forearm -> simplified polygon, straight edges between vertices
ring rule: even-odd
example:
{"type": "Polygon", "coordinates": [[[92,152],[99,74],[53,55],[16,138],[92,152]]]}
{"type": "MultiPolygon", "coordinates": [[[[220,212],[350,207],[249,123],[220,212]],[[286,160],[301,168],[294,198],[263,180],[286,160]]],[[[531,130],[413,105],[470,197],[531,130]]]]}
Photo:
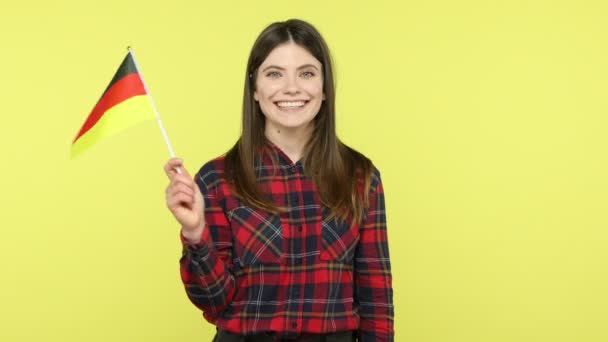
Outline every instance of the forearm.
{"type": "Polygon", "coordinates": [[[355,253],[355,299],[359,306],[360,324],[360,342],[394,341],[394,316],[392,278],[389,251],[385,207],[383,189],[379,173],[376,169],[373,180],[374,187],[370,195],[370,206],[367,211],[364,223],[360,229],[360,240],[355,253]]]}
{"type": "MultiPolygon", "coordinates": [[[[381,275],[374,271],[369,274],[362,274],[365,272],[360,272],[357,276],[357,286],[356,295],[359,306],[360,324],[359,328],[360,342],[392,342],[394,339],[394,314],[393,299],[392,280],[390,272],[381,275]]],[[[369,264],[370,260],[364,263],[369,264]]]]}
{"type": "Polygon", "coordinates": [[[216,316],[224,310],[232,300],[235,290],[235,281],[229,267],[222,259],[218,252],[207,243],[199,238],[200,243],[194,244],[188,244],[189,239],[182,234],[182,240],[184,243],[182,258],[180,260],[180,271],[187,295],[191,302],[200,309],[207,315],[216,316]]]}
{"type": "Polygon", "coordinates": [[[183,237],[182,241],[185,243],[189,245],[195,245],[200,244],[201,240],[202,233],[205,225],[203,222],[200,227],[192,231],[187,230],[182,227],[181,232],[182,237],[183,237]]]}

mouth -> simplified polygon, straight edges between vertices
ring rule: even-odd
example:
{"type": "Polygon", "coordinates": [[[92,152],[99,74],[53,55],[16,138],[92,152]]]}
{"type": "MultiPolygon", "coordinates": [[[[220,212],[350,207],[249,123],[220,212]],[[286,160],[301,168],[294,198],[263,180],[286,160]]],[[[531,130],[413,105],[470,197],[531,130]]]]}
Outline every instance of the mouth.
{"type": "Polygon", "coordinates": [[[300,100],[296,101],[278,101],[273,103],[277,106],[280,110],[286,112],[295,112],[299,111],[304,108],[309,101],[307,100],[300,100]]]}

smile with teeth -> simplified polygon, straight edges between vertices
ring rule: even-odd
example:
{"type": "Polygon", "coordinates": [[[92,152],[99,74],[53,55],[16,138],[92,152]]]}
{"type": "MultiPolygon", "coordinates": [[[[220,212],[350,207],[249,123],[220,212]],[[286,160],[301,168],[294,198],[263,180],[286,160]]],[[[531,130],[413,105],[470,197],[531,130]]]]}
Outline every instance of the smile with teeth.
{"type": "Polygon", "coordinates": [[[301,108],[309,101],[280,101],[275,103],[279,108],[284,109],[294,109],[301,108]]]}

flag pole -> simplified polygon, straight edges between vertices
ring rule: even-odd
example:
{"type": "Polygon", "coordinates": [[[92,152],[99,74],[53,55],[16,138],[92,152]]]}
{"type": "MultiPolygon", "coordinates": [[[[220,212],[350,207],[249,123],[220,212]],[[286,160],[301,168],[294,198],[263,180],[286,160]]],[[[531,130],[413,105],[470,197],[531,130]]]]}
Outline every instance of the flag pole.
{"type": "MultiPolygon", "coordinates": [[[[165,129],[154,101],[148,88],[146,84],[142,73],[136,60],[135,55],[132,50],[130,46],[128,46],[127,49],[133,60],[134,64],[141,79],[145,91],[150,102],[154,112],[160,129],[163,136],[169,152],[171,158],[175,158],[175,154],[172,147],[165,129]]],[[[180,175],[181,171],[179,168],[175,168],[180,175]]]]}

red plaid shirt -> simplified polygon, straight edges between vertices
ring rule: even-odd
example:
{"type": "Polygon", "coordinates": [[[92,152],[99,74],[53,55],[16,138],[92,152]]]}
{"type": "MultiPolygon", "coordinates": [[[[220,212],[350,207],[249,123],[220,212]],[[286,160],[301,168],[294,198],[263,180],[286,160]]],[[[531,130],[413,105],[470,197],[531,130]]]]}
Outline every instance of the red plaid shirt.
{"type": "Polygon", "coordinates": [[[232,194],[223,178],[224,160],[222,156],[206,163],[194,177],[204,197],[206,225],[199,244],[189,244],[182,235],[183,255],[180,261],[181,276],[189,299],[200,309],[207,320],[223,330],[246,335],[271,332],[277,339],[295,339],[308,333],[328,333],[349,330],[358,330],[359,342],[393,341],[393,296],[383,189],[378,169],[373,169],[370,205],[361,224],[350,225],[326,219],[329,210],[321,204],[314,182],[305,176],[301,162],[293,163],[281,149],[272,145],[278,157],[278,168],[274,170],[271,158],[266,154],[257,159],[256,170],[261,189],[270,194],[275,204],[290,209],[277,215],[246,206],[232,194]]]}

